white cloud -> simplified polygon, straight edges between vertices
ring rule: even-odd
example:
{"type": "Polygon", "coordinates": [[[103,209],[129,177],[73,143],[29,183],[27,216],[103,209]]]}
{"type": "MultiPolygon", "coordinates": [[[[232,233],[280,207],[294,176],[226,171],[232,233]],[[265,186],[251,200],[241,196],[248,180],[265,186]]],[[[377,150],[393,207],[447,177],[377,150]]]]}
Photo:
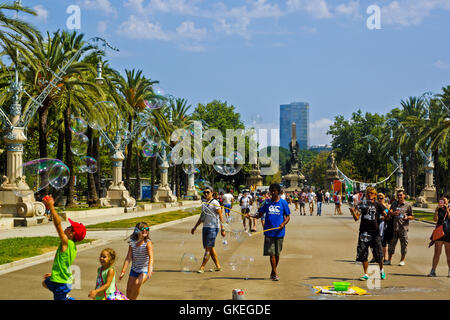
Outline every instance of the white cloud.
{"type": "Polygon", "coordinates": [[[139,17],[131,15],[128,20],[122,23],[119,28],[119,34],[135,39],[142,39],[161,40],[168,41],[172,39],[170,33],[164,31],[159,23],[152,23],[139,17]]]}
{"type": "Polygon", "coordinates": [[[292,12],[299,11],[305,12],[309,14],[314,18],[319,19],[323,19],[330,18],[333,16],[326,1],[324,0],[288,0],[286,3],[288,10],[292,12]]]}
{"type": "Polygon", "coordinates": [[[152,14],[160,12],[165,13],[171,13],[187,15],[193,15],[198,13],[199,9],[196,4],[198,0],[187,1],[185,0],[151,0],[146,4],[144,4],[144,0],[127,0],[123,5],[137,14],[152,14]]]}
{"type": "Polygon", "coordinates": [[[445,10],[450,11],[450,1],[446,0],[401,0],[397,1],[393,1],[384,6],[381,7],[381,18],[382,24],[395,24],[404,26],[419,25],[426,17],[430,16],[432,11],[437,10],[445,10]]]}
{"type": "Polygon", "coordinates": [[[327,135],[327,130],[328,132],[330,125],[334,124],[333,120],[327,118],[323,118],[311,123],[310,122],[309,140],[311,145],[323,145],[327,144],[330,145],[332,140],[331,136],[327,135]]]}
{"type": "Polygon", "coordinates": [[[359,1],[349,1],[351,2],[341,4],[336,7],[335,10],[336,14],[340,14],[345,15],[356,17],[360,16],[360,5],[359,1]]]}
{"type": "Polygon", "coordinates": [[[199,29],[195,28],[194,22],[190,21],[185,21],[181,23],[181,24],[176,30],[178,35],[183,38],[191,38],[196,40],[200,40],[204,38],[207,32],[205,28],[203,28],[199,29]]]}
{"type": "Polygon", "coordinates": [[[43,5],[37,5],[33,7],[33,9],[36,13],[37,15],[37,19],[46,23],[47,22],[48,14],[48,10],[45,9],[43,5]]]}
{"type": "Polygon", "coordinates": [[[110,1],[108,0],[83,0],[82,4],[83,8],[85,8],[89,10],[98,10],[102,12],[103,14],[108,15],[117,15],[117,10],[112,6],[110,1]]]}

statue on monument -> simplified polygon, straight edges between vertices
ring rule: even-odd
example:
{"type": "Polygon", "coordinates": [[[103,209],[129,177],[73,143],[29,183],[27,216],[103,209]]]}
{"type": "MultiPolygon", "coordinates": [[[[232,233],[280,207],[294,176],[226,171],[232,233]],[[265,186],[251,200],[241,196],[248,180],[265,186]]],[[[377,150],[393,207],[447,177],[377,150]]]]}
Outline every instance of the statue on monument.
{"type": "Polygon", "coordinates": [[[335,168],[335,159],[334,152],[331,152],[327,159],[327,162],[328,170],[334,170],[335,168]]]}

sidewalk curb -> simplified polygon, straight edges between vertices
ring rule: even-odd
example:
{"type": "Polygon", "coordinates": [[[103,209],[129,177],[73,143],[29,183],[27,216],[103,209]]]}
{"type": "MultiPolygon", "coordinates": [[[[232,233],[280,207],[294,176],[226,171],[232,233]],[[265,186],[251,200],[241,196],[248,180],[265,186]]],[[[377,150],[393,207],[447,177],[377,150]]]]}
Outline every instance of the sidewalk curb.
{"type": "MultiPolygon", "coordinates": [[[[1,275],[19,270],[39,264],[53,260],[56,252],[56,250],[52,251],[44,254],[22,259],[8,263],[0,265],[0,275],[1,275]]],[[[110,240],[95,240],[90,243],[82,244],[77,247],[77,253],[90,249],[104,245],[110,242],[110,240]]]]}
{"type": "MultiPolygon", "coordinates": [[[[0,265],[0,275],[1,275],[16,271],[53,260],[56,252],[56,250],[43,254],[27,258],[22,259],[12,262],[0,265]]],[[[115,240],[94,240],[93,242],[84,244],[77,246],[77,253],[90,249],[102,246],[111,242],[115,240]]],[[[180,223],[198,218],[201,215],[197,214],[192,216],[164,223],[159,224],[151,227],[151,230],[156,230],[171,226],[180,223]]],[[[87,231],[102,231],[106,232],[114,230],[129,230],[127,229],[106,229],[100,228],[98,229],[92,229],[87,231]]]]}

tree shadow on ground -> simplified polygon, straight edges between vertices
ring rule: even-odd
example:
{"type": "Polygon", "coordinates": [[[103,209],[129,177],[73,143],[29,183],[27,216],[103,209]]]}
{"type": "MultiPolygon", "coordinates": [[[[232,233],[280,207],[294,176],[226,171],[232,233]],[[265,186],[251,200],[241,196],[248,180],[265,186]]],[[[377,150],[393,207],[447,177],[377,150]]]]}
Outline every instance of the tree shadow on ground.
{"type": "Polygon", "coordinates": [[[430,278],[426,275],[418,274],[409,274],[393,273],[387,273],[392,276],[398,276],[413,277],[417,277],[430,278]]]}
{"type": "Polygon", "coordinates": [[[247,278],[243,277],[212,277],[214,278],[209,278],[209,280],[219,280],[217,279],[226,280],[271,280],[268,278],[250,278],[252,277],[247,278]]]}

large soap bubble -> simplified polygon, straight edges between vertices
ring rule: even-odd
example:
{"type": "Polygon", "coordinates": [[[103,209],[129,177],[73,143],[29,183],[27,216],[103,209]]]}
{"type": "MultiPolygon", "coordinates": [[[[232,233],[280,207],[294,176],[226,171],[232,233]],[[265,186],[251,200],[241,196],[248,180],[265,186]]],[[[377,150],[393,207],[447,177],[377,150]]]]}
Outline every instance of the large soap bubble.
{"type": "Polygon", "coordinates": [[[190,272],[194,272],[198,267],[198,265],[196,257],[191,253],[184,253],[182,256],[180,263],[181,269],[181,271],[186,273],[190,272]]]}
{"type": "Polygon", "coordinates": [[[17,188],[13,192],[19,197],[24,197],[40,191],[50,185],[57,189],[63,188],[68,182],[70,178],[70,172],[67,166],[62,161],[55,159],[44,158],[42,159],[38,159],[27,162],[22,165],[22,177],[17,178],[16,182],[17,188]]]}
{"type": "Polygon", "coordinates": [[[81,172],[94,173],[97,171],[97,162],[95,158],[87,156],[85,156],[80,159],[81,160],[81,164],[79,167],[81,171],[81,172]]]}
{"type": "Polygon", "coordinates": [[[81,133],[79,134],[72,134],[72,138],[70,147],[73,154],[80,156],[85,155],[87,152],[89,140],[87,136],[81,133]]]}
{"type": "Polygon", "coordinates": [[[70,121],[70,131],[75,134],[85,133],[87,129],[88,124],[87,123],[83,118],[72,115],[70,121]]]}
{"type": "Polygon", "coordinates": [[[95,103],[93,107],[87,116],[88,125],[95,130],[102,130],[109,126],[113,120],[116,116],[118,111],[114,102],[108,101],[100,101],[95,103]]]}
{"type": "Polygon", "coordinates": [[[142,155],[145,157],[154,157],[157,155],[158,151],[158,145],[156,142],[149,140],[151,141],[147,141],[147,143],[143,146],[142,151],[142,155]]]}

